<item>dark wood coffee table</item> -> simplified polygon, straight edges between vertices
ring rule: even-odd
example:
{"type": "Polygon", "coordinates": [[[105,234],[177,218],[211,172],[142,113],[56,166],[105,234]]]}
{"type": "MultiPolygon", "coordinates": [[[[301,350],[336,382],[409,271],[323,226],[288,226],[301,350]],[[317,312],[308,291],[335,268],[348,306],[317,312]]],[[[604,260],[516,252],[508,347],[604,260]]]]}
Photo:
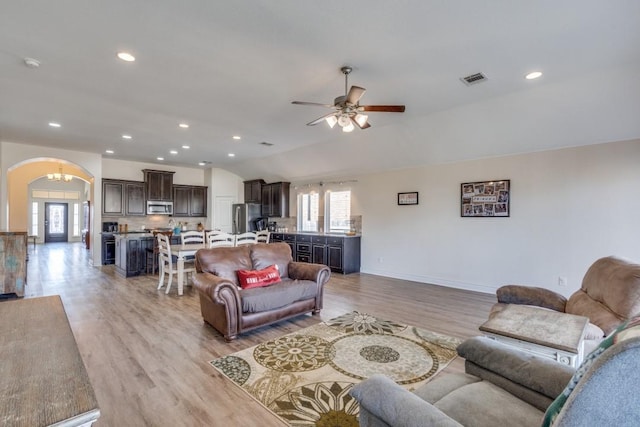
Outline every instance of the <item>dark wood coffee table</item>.
{"type": "Polygon", "coordinates": [[[47,297],[19,299],[0,302],[0,426],[90,426],[100,415],[96,399],[59,295],[47,297]]]}
{"type": "Polygon", "coordinates": [[[589,321],[587,317],[573,315],[540,308],[514,304],[510,304],[487,321],[479,328],[486,336],[533,354],[555,360],[561,363],[576,367],[580,365],[584,357],[584,335],[589,321]]]}

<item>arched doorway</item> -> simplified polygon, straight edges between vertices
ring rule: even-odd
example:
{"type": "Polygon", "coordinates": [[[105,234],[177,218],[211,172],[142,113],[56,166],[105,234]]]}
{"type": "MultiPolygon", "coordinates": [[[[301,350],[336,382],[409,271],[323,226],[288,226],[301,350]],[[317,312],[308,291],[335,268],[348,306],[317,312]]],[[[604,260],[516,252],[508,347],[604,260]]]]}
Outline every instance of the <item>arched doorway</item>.
{"type": "Polygon", "coordinates": [[[93,177],[82,168],[64,159],[46,158],[36,158],[23,161],[8,169],[7,174],[8,225],[10,230],[25,230],[39,242],[80,241],[82,237],[80,231],[84,227],[91,229],[91,222],[84,223],[83,204],[90,203],[93,196],[93,177]],[[47,229],[48,224],[53,227],[47,229]],[[60,233],[61,228],[64,232],[60,233]]]}

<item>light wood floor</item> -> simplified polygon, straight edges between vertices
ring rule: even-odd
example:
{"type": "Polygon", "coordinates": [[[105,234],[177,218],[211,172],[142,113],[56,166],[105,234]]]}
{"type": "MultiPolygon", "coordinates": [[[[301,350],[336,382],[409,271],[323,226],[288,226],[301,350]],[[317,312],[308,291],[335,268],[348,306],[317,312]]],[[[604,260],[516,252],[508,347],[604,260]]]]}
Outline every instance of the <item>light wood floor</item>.
{"type": "MultiPolygon", "coordinates": [[[[244,335],[232,343],[226,343],[218,333],[202,321],[197,293],[192,287],[186,287],[183,297],[178,297],[174,286],[170,295],[156,290],[157,276],[124,279],[116,275],[113,266],[90,267],[88,253],[81,244],[47,244],[31,249],[25,297],[60,294],[99,403],[101,415],[95,427],[116,426],[283,426],[282,422],[207,364],[212,359],[229,354],[354,310],[363,311],[388,319],[463,338],[478,335],[478,326],[485,321],[495,296],[364,274],[333,275],[325,290],[324,309],[319,316],[303,315],[294,319],[244,335]]],[[[458,358],[446,370],[462,370],[463,362],[458,358]]]]}

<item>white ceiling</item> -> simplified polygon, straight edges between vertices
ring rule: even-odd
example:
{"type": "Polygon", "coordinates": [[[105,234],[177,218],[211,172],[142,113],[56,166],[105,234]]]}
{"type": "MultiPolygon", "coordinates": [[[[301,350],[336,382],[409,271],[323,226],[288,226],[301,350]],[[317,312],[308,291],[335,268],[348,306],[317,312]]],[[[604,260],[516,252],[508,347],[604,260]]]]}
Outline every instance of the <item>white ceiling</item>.
{"type": "Polygon", "coordinates": [[[550,0],[527,2],[508,0],[466,1],[297,0],[211,1],[142,1],[4,0],[0,9],[0,140],[100,153],[117,159],[195,167],[202,160],[249,178],[301,180],[317,177],[342,176],[422,165],[604,142],[640,137],[640,1],[550,0]],[[330,111],[320,107],[291,105],[293,100],[329,103],[344,91],[341,65],[354,66],[349,83],[367,88],[362,104],[406,104],[406,113],[370,113],[372,128],[345,134],[322,123],[311,128],[304,124],[330,111]],[[490,80],[467,88],[458,78],[482,71],[490,80]],[[128,50],[138,58],[133,64],[116,59],[119,50],[128,50]],[[543,77],[532,82],[522,77],[531,70],[543,70],[543,77]],[[27,68],[22,60],[29,56],[42,62],[38,69],[27,68]],[[50,120],[63,124],[58,130],[48,127],[50,120]],[[188,131],[177,127],[181,120],[190,124],[188,131]],[[134,136],[130,141],[122,140],[122,133],[134,136]],[[263,141],[275,144],[271,148],[258,144],[263,141]]]}

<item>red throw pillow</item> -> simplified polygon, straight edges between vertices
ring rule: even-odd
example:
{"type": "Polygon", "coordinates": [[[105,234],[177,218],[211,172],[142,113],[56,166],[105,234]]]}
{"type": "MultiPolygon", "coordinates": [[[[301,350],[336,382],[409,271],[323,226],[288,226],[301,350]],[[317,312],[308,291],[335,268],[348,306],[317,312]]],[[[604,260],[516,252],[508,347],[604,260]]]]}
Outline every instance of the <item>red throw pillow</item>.
{"type": "Polygon", "coordinates": [[[242,289],[247,289],[267,286],[281,281],[277,265],[274,264],[261,270],[238,270],[237,273],[240,285],[241,285],[242,289]]]}

